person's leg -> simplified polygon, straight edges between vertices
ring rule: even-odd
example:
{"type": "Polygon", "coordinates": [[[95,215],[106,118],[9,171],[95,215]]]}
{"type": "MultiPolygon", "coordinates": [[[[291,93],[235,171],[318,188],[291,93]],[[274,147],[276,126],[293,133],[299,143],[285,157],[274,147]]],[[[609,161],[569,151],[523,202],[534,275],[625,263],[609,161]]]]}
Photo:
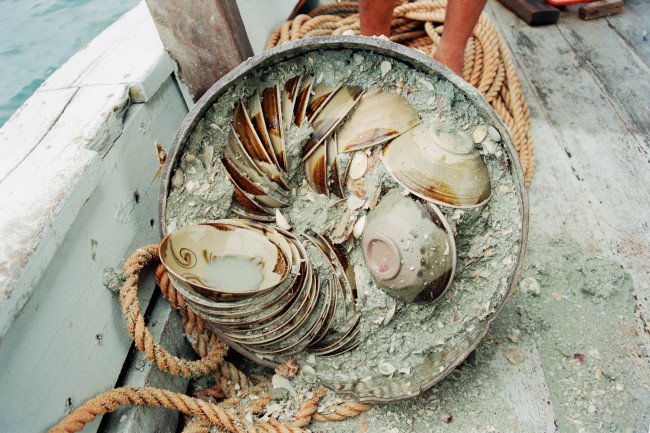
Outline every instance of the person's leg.
{"type": "Polygon", "coordinates": [[[390,31],[392,18],[392,14],[396,4],[396,0],[359,0],[359,6],[361,30],[361,34],[365,36],[376,36],[383,35],[390,36],[390,31]]]}
{"type": "Polygon", "coordinates": [[[448,67],[458,75],[463,77],[464,53],[467,42],[475,26],[486,3],[486,0],[448,0],[443,32],[440,43],[434,54],[434,59],[442,63],[448,67]]]}

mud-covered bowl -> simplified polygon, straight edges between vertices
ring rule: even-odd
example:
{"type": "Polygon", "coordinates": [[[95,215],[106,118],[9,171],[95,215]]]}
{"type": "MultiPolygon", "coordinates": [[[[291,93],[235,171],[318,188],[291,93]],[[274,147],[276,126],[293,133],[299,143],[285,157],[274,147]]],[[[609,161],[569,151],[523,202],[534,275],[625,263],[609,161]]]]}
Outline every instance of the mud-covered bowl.
{"type": "Polygon", "coordinates": [[[259,231],[217,222],[188,225],[171,233],[164,238],[160,246],[160,259],[167,269],[174,284],[186,290],[195,292],[213,299],[224,300],[235,300],[262,294],[276,287],[283,282],[289,272],[290,262],[280,247],[259,231]]]}
{"type": "Polygon", "coordinates": [[[433,203],[428,203],[397,191],[391,191],[383,197],[375,209],[369,212],[362,237],[362,250],[366,266],[379,287],[393,297],[403,302],[417,304],[428,304],[440,298],[450,285],[456,268],[456,248],[452,232],[442,212],[433,203]]]}

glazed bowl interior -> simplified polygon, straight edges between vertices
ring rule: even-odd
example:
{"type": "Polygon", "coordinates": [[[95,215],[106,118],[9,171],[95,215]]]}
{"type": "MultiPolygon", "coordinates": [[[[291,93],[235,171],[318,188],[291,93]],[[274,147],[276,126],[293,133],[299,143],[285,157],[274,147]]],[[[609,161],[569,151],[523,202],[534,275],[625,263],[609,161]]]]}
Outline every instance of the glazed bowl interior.
{"type": "Polygon", "coordinates": [[[287,277],[290,265],[288,259],[279,246],[257,231],[220,223],[205,223],[187,226],[171,233],[162,241],[160,249],[161,260],[168,270],[183,287],[208,297],[220,299],[236,299],[261,294],[278,286],[287,277]]]}

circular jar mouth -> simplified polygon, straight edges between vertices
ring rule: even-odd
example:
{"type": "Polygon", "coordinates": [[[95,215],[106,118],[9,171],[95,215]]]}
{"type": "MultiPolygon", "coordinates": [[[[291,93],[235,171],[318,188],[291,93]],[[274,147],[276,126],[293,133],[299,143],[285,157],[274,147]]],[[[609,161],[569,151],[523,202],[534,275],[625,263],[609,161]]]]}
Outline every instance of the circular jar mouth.
{"type": "Polygon", "coordinates": [[[400,271],[402,264],[402,255],[400,250],[393,240],[384,235],[377,235],[369,241],[364,252],[366,263],[370,271],[375,277],[381,281],[386,281],[395,277],[400,271]]]}

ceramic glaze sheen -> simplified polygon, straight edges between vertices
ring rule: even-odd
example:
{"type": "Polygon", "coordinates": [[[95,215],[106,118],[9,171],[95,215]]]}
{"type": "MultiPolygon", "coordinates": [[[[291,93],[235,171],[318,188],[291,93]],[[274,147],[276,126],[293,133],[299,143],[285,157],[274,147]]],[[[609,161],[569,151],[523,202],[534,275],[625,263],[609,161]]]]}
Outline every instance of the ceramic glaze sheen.
{"type": "Polygon", "coordinates": [[[248,257],[237,256],[233,255],[219,258],[210,262],[204,267],[203,274],[203,280],[206,284],[219,290],[238,292],[253,290],[257,288],[263,279],[262,269],[263,265],[260,261],[252,260],[248,257]]]}

